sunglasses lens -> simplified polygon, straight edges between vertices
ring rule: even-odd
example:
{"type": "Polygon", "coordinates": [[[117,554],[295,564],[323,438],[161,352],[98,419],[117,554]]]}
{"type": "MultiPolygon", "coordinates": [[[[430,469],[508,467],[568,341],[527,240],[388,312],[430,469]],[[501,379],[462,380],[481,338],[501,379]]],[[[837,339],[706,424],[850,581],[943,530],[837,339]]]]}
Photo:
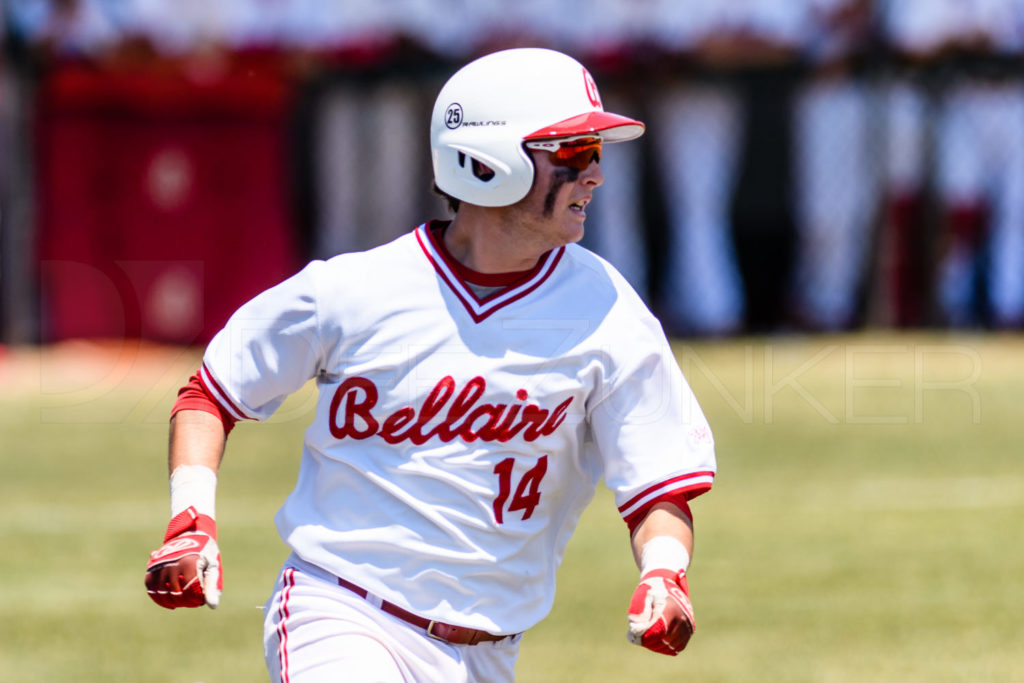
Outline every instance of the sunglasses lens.
{"type": "Polygon", "coordinates": [[[584,138],[563,143],[556,151],[550,153],[552,163],[558,166],[570,167],[580,171],[585,171],[593,161],[600,162],[602,146],[600,138],[584,138]]]}

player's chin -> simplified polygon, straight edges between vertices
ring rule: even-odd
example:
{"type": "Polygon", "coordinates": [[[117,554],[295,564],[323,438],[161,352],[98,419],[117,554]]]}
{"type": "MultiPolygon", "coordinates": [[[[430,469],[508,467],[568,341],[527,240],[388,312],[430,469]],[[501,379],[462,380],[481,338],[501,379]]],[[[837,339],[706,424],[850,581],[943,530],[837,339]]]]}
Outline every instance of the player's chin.
{"type": "Polygon", "coordinates": [[[561,246],[569,244],[577,243],[581,241],[584,233],[583,230],[579,230],[565,236],[561,241],[561,246]]]}
{"type": "Polygon", "coordinates": [[[563,226],[563,241],[566,243],[573,243],[578,242],[583,238],[585,231],[585,227],[584,222],[586,217],[585,214],[580,215],[570,212],[567,216],[563,226]]]}

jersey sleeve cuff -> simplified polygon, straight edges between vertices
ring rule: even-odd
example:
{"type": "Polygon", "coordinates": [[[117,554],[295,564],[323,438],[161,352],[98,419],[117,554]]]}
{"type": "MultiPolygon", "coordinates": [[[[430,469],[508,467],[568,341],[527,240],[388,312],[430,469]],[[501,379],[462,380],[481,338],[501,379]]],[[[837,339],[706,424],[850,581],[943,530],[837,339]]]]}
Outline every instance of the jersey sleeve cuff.
{"type": "Polygon", "coordinates": [[[237,419],[223,408],[210,393],[201,379],[201,371],[197,371],[179,391],[177,399],[171,411],[171,418],[182,410],[197,410],[209,413],[220,419],[224,429],[225,437],[233,429],[237,419]]]}
{"type": "Polygon", "coordinates": [[[687,502],[711,489],[715,472],[706,471],[686,474],[659,483],[647,488],[618,507],[619,512],[632,534],[654,505],[664,502],[676,505],[692,520],[692,513],[687,502]]]}
{"type": "Polygon", "coordinates": [[[198,372],[198,378],[203,387],[204,391],[219,407],[223,411],[235,421],[258,419],[242,408],[239,401],[232,398],[213,374],[207,364],[203,363],[198,372]]]}

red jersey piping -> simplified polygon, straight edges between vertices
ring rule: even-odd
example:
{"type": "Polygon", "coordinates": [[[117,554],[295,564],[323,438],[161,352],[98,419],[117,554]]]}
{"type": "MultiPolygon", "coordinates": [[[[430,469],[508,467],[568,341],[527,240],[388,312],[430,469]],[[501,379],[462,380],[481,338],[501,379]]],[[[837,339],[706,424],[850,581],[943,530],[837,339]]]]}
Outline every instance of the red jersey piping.
{"type": "MultiPolygon", "coordinates": [[[[498,291],[482,299],[477,296],[468,285],[462,273],[446,260],[443,245],[439,246],[440,241],[433,238],[431,224],[425,224],[418,227],[415,231],[416,238],[425,255],[441,279],[459,300],[475,323],[481,322],[502,308],[530,294],[548,279],[564,255],[565,247],[560,247],[543,255],[534,268],[524,273],[500,274],[506,276],[514,276],[514,282],[505,286],[498,291]]],[[[463,267],[463,271],[475,272],[463,267]]],[[[477,273],[486,277],[495,277],[477,273]]]]}
{"type": "Polygon", "coordinates": [[[708,471],[700,471],[677,476],[653,485],[649,487],[618,507],[619,514],[625,518],[634,514],[636,510],[664,496],[684,492],[689,500],[711,489],[714,477],[714,472],[708,471]]]}

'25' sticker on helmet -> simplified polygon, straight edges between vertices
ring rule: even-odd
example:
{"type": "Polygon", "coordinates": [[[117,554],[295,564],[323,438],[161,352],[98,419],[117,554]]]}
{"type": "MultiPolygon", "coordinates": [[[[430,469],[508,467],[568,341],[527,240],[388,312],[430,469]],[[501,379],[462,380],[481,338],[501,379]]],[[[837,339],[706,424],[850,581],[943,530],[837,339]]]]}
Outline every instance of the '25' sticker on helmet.
{"type": "Polygon", "coordinates": [[[585,67],[583,71],[585,87],[587,96],[591,104],[596,107],[601,108],[602,104],[598,89],[595,81],[592,76],[585,67]]]}
{"type": "Polygon", "coordinates": [[[457,129],[463,122],[463,109],[459,103],[451,103],[448,107],[445,113],[445,124],[448,129],[457,129]]]}

